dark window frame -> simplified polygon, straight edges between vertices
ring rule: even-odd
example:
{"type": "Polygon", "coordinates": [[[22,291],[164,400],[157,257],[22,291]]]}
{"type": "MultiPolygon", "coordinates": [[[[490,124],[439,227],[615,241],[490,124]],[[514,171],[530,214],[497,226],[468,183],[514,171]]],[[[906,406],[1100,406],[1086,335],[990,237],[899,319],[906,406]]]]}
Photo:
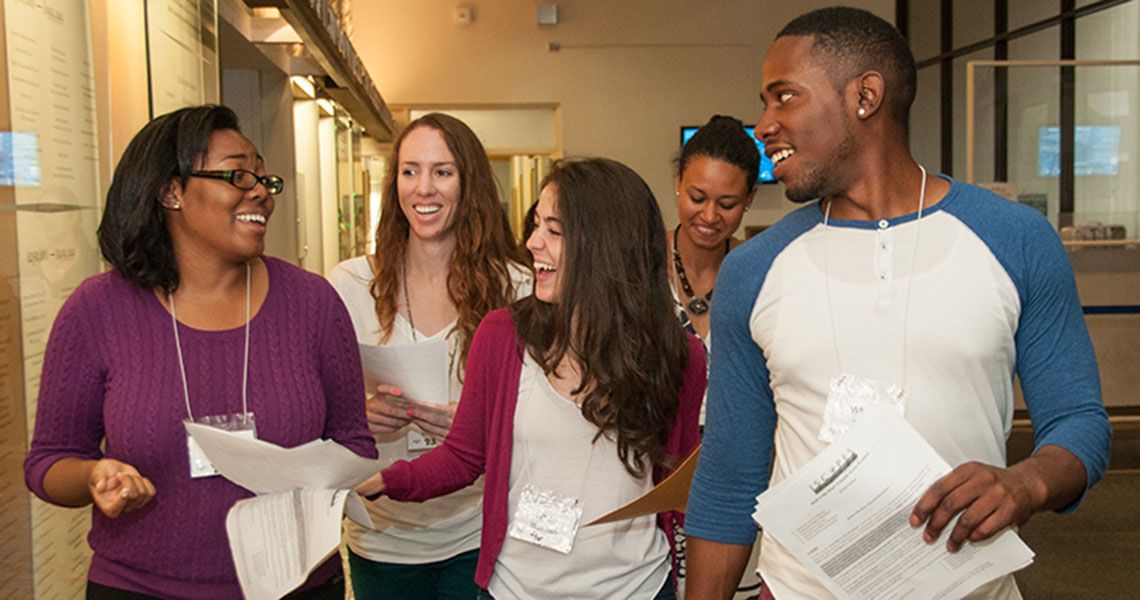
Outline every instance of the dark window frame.
{"type": "MultiPolygon", "coordinates": [[[[916,61],[918,70],[938,66],[940,74],[940,118],[941,128],[940,161],[942,172],[954,175],[953,152],[954,126],[953,118],[954,88],[953,60],[992,47],[995,60],[1008,60],[1008,43],[1014,40],[1056,27],[1060,38],[1059,60],[1075,60],[1076,20],[1137,0],[1102,0],[1077,8],[1074,0],[1058,0],[1058,14],[1012,30],[1008,30],[1008,0],[994,0],[994,35],[987,39],[957,47],[953,46],[953,0],[939,0],[940,54],[916,61]]],[[[1059,89],[1060,115],[1061,171],[1059,185],[1060,226],[1071,225],[1074,208],[1075,71],[1073,67],[1059,67],[1061,78],[1059,89]]],[[[1005,69],[994,69],[994,178],[1002,182],[1008,179],[1008,75],[1005,69]]],[[[905,37],[909,37],[910,0],[897,0],[896,5],[896,24],[905,37]]]]}

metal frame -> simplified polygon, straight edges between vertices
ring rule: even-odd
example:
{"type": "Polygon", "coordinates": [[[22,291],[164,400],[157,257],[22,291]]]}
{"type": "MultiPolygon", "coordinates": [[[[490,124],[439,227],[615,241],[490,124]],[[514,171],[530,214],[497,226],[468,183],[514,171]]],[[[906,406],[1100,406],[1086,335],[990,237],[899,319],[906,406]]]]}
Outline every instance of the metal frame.
{"type": "Polygon", "coordinates": [[[984,60],[968,61],[966,65],[966,145],[966,159],[967,165],[966,182],[975,184],[975,94],[976,90],[975,75],[975,67],[1006,68],[1033,67],[1037,68],[1062,67],[1107,66],[1129,66],[1140,67],[1140,59],[1134,60],[984,60]]]}

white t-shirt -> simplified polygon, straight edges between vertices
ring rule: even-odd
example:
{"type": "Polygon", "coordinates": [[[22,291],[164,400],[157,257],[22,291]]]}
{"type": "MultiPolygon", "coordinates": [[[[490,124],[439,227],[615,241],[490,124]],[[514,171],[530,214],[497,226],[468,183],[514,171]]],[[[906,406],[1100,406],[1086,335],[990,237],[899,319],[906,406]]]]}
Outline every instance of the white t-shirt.
{"type": "MultiPolygon", "coordinates": [[[[420,564],[441,561],[467,551],[478,549],[480,542],[483,481],[481,477],[475,484],[447,495],[420,503],[403,503],[384,497],[366,503],[373,525],[370,529],[351,520],[344,521],[348,546],[357,554],[372,561],[402,564],[420,564]]],[[[373,273],[366,257],[357,257],[341,262],[329,272],[329,279],[347,306],[358,340],[363,343],[380,344],[380,329],[370,288],[373,273]]],[[[450,400],[455,403],[461,398],[462,386],[459,377],[459,336],[450,334],[455,326],[454,321],[431,337],[417,331],[413,339],[411,326],[403,315],[396,313],[390,337],[383,345],[406,345],[446,337],[451,361],[448,387],[450,400]]],[[[422,451],[409,450],[409,438],[416,438],[420,432],[414,425],[380,437],[377,444],[384,466],[398,460],[416,458],[422,451]]],[[[531,274],[522,267],[511,264],[510,271],[518,299],[530,295],[532,287],[531,274]]]]}
{"type": "MultiPolygon", "coordinates": [[[[582,416],[580,408],[553,389],[541,367],[526,354],[519,384],[519,398],[514,420],[508,514],[514,519],[523,488],[528,485],[581,499],[582,525],[634,500],[653,487],[652,477],[634,479],[618,458],[616,442],[605,435],[592,444],[597,428],[582,416]]],[[[518,598],[592,599],[596,598],[651,599],[670,576],[670,559],[667,538],[652,515],[639,518],[579,529],[569,555],[506,536],[487,589],[499,600],[518,598]]]]}

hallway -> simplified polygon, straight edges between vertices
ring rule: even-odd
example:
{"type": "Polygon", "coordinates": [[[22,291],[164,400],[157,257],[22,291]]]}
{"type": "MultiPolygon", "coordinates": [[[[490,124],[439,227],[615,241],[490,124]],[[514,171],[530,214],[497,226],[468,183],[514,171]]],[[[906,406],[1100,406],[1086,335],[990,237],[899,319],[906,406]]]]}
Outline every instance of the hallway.
{"type": "MultiPolygon", "coordinates": [[[[1032,600],[1090,598],[1102,599],[1135,598],[1140,585],[1140,568],[1136,565],[1140,554],[1140,514],[1136,510],[1140,496],[1140,417],[1125,417],[1125,422],[1114,421],[1114,435],[1110,468],[1104,479],[1092,489],[1076,512],[1068,515],[1045,513],[1037,515],[1021,531],[1022,538],[1037,554],[1034,564],[1016,576],[1024,598],[1032,600]]],[[[1030,432],[1015,429],[1010,439],[1010,462],[1028,453],[1032,441],[1030,432]]]]}

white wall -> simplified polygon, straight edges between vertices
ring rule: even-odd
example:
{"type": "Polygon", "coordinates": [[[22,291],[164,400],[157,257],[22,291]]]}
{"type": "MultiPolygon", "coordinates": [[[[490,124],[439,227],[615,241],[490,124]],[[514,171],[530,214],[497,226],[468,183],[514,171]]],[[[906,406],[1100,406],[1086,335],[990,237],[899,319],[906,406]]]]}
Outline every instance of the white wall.
{"type": "MultiPolygon", "coordinates": [[[[835,4],[829,0],[786,3],[731,0],[696,2],[681,0],[581,0],[558,2],[560,24],[545,29],[536,25],[535,0],[464,2],[474,8],[475,21],[465,28],[452,23],[453,0],[371,0],[353,4],[353,44],[387,103],[403,106],[555,103],[561,106],[563,147],[567,155],[600,155],[626,162],[646,179],[661,203],[667,224],[676,223],[672,160],[679,151],[679,126],[703,124],[711,115],[722,112],[753,123],[760,113],[758,92],[763,54],[780,28],[793,17],[812,8],[835,4]],[[550,42],[562,44],[560,52],[547,51],[550,42]]],[[[763,186],[744,224],[769,224],[790,209],[780,186],[763,186]]],[[[853,0],[847,3],[864,7],[894,22],[894,0],[853,0]]]]}

